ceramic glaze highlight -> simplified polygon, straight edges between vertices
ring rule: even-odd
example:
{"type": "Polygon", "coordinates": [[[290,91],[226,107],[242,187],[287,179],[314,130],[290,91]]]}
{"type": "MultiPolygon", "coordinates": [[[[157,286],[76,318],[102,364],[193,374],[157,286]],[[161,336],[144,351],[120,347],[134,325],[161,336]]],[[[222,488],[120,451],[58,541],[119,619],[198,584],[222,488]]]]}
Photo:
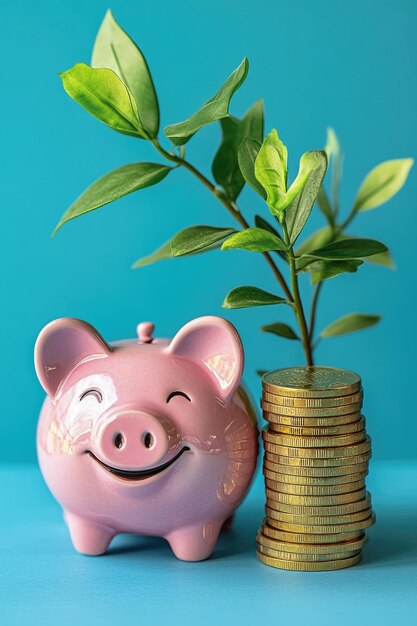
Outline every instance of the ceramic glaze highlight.
{"type": "Polygon", "coordinates": [[[241,396],[239,387],[243,368],[243,348],[236,329],[227,321],[214,317],[203,317],[192,321],[183,327],[171,341],[152,339],[153,323],[145,322],[138,325],[138,339],[108,344],[93,327],[83,321],[67,318],[56,320],[45,327],[39,335],[35,349],[35,366],[40,381],[48,395],[43,406],[38,424],[37,447],[40,466],[48,486],[63,508],[74,546],[81,553],[95,555],[104,553],[113,537],[119,533],[135,533],[165,537],[178,558],[193,561],[205,559],[212,553],[221,529],[245,496],[255,469],[257,454],[257,433],[253,410],[241,396]]]}

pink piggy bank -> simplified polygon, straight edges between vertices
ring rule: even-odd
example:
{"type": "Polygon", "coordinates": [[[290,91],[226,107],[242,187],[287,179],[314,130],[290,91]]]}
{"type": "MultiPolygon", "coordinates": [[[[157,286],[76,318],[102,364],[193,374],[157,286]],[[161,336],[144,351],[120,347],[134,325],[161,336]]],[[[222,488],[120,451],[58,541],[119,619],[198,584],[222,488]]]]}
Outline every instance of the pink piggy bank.
{"type": "Polygon", "coordinates": [[[35,368],[40,381],[48,395],[42,408],[37,431],[37,450],[42,473],[51,491],[62,506],[74,547],[81,553],[95,556],[104,553],[117,533],[133,533],[165,537],[178,559],[196,561],[208,558],[214,549],[221,528],[245,496],[255,470],[258,447],[254,412],[240,385],[244,359],[242,345],[236,329],[228,322],[218,317],[203,317],[187,323],[171,341],[152,339],[153,323],[143,323],[138,325],[138,338],[108,344],[92,326],[80,320],[65,318],[51,322],[40,333],[35,346],[35,368]]]}

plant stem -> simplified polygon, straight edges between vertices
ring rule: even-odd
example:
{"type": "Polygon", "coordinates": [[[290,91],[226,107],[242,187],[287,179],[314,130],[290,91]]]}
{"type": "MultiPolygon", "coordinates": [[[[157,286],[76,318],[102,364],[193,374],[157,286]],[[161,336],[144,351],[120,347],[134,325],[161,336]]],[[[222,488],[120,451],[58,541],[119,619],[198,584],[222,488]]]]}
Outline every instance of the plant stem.
{"type": "MultiPolygon", "coordinates": [[[[313,341],[315,326],[318,301],[323,282],[321,281],[316,284],[314,292],[312,301],[310,317],[309,332],[309,339],[311,345],[313,341]]],[[[314,345],[313,348],[314,351],[314,345]]]]}
{"type": "Polygon", "coordinates": [[[357,212],[353,209],[352,209],[342,224],[337,225],[333,226],[334,234],[339,234],[344,230],[347,228],[347,227],[351,222],[355,216],[357,212]]]}
{"type": "MultiPolygon", "coordinates": [[[[193,174],[211,193],[216,196],[229,212],[239,223],[245,229],[249,227],[249,224],[243,216],[236,205],[219,191],[212,182],[208,179],[196,168],[190,163],[184,159],[165,150],[160,144],[157,139],[153,139],[152,143],[158,152],[168,160],[174,162],[183,167],[193,174]]],[[[282,288],[286,297],[290,303],[294,303],[294,299],[284,277],[268,252],[262,253],[264,257],[282,288]]]]}
{"type": "MultiPolygon", "coordinates": [[[[310,316],[309,333],[309,340],[313,353],[320,339],[320,338],[313,342],[318,302],[319,296],[323,285],[323,281],[321,281],[316,284],[312,300],[310,316]]],[[[356,215],[356,211],[352,207],[352,209],[344,221],[340,224],[330,222],[329,224],[332,230],[332,241],[346,229],[356,215]]]]}
{"type": "Polygon", "coordinates": [[[314,365],[313,353],[311,345],[311,340],[307,325],[299,289],[298,278],[296,268],[296,262],[286,226],[284,220],[282,224],[284,236],[284,240],[288,248],[288,254],[291,277],[291,282],[294,301],[294,309],[300,330],[303,347],[305,354],[307,366],[311,366],[314,365]]]}

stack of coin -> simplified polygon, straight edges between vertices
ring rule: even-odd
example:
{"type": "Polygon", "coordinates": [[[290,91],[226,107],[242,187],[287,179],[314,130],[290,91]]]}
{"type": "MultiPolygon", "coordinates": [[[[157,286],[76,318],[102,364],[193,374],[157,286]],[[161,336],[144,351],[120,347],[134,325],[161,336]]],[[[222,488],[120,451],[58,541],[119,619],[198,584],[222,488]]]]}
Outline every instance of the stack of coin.
{"type": "Polygon", "coordinates": [[[375,517],[372,511],[370,494],[366,491],[365,480],[371,455],[371,442],[365,431],[365,419],[362,413],[363,392],[360,377],[352,372],[328,367],[295,367],[267,373],[263,378],[262,406],[264,419],[269,423],[262,434],[265,451],[263,469],[266,492],[266,517],[257,535],[257,555],[261,562],[274,567],[302,571],[317,571],[341,569],[359,563],[366,538],[365,530],[374,523],[375,517]]]}

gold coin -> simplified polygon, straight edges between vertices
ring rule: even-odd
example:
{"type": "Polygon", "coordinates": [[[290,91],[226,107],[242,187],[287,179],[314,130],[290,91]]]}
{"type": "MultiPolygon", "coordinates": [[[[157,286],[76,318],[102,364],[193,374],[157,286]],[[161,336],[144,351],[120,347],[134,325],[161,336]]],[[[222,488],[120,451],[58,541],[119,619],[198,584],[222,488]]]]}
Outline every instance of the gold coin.
{"type": "Polygon", "coordinates": [[[333,561],[315,562],[302,562],[285,560],[279,559],[265,555],[261,552],[257,550],[257,557],[262,563],[275,568],[299,571],[325,571],[336,570],[350,567],[360,562],[362,555],[361,553],[352,557],[333,561]]]}
{"type": "MultiPolygon", "coordinates": [[[[266,491],[266,495],[270,500],[283,503],[287,505],[294,505],[306,507],[318,507],[322,509],[339,505],[347,505],[353,503],[358,503],[358,501],[362,501],[369,496],[365,488],[362,488],[349,493],[328,495],[297,495],[281,492],[267,488],[266,491]]],[[[327,513],[324,509],[321,513],[325,514],[327,513]]],[[[365,509],[365,506],[360,507],[365,509]]],[[[320,512],[316,514],[321,514],[320,512]]]]}
{"type": "Polygon", "coordinates": [[[371,457],[371,451],[361,454],[349,456],[342,456],[326,458],[312,458],[289,456],[282,454],[276,454],[265,449],[265,457],[269,462],[279,466],[295,465],[301,467],[332,467],[342,465],[356,465],[359,463],[366,463],[371,457]]]}
{"type": "Polygon", "coordinates": [[[262,399],[269,403],[281,406],[305,408],[314,408],[335,407],[347,405],[355,403],[362,402],[363,398],[363,392],[361,391],[351,395],[331,398],[297,398],[273,394],[263,390],[262,399]]]}
{"type": "Polygon", "coordinates": [[[263,430],[262,435],[263,440],[274,445],[280,445],[290,447],[315,448],[349,446],[364,441],[366,438],[366,434],[364,430],[359,432],[346,435],[342,435],[322,437],[301,437],[297,436],[276,434],[268,430],[263,430]]]}
{"type": "Polygon", "coordinates": [[[328,427],[347,424],[356,422],[363,417],[360,411],[338,416],[324,416],[320,417],[304,416],[287,416],[263,410],[263,418],[268,422],[272,424],[293,426],[300,427],[328,427]]]}
{"type": "MultiPolygon", "coordinates": [[[[371,457],[371,453],[369,451],[368,454],[361,454],[357,456],[348,456],[337,459],[299,459],[292,457],[282,456],[270,453],[265,454],[265,463],[268,459],[268,464],[274,472],[287,471],[287,467],[300,467],[321,469],[322,468],[339,468],[343,466],[348,466],[352,468],[353,474],[356,470],[356,465],[360,465],[368,463],[371,457]]],[[[338,470],[334,470],[334,474],[337,474],[338,470]]]]}
{"type": "Polygon", "coordinates": [[[307,448],[293,447],[285,445],[278,445],[264,440],[264,447],[267,452],[271,452],[278,455],[295,458],[324,459],[331,459],[351,456],[355,456],[369,452],[371,448],[371,441],[368,435],[363,442],[355,444],[336,447],[322,448],[307,448]]]}
{"type": "Polygon", "coordinates": [[[293,397],[315,398],[320,397],[337,397],[356,393],[361,387],[361,380],[359,376],[353,372],[336,368],[316,366],[310,366],[308,367],[294,367],[276,370],[268,373],[263,376],[262,381],[263,388],[270,393],[293,397]]]}
{"type": "Polygon", "coordinates": [[[277,405],[261,400],[261,408],[265,411],[282,416],[307,417],[334,417],[359,412],[362,406],[362,402],[358,402],[347,405],[329,408],[330,407],[314,408],[310,408],[290,407],[277,405]]]}
{"type": "Polygon", "coordinates": [[[301,544],[282,541],[265,536],[260,529],[257,535],[256,539],[259,544],[268,548],[285,552],[304,554],[331,554],[335,552],[348,552],[362,549],[367,540],[366,534],[361,534],[358,538],[351,540],[325,544],[320,544],[316,545],[312,544],[301,544]]]}
{"type": "Polygon", "coordinates": [[[311,525],[292,523],[290,523],[272,518],[268,518],[268,524],[278,530],[285,531],[292,533],[305,533],[310,535],[317,534],[325,534],[348,533],[352,531],[363,530],[371,526],[375,523],[375,514],[373,513],[368,518],[354,522],[350,522],[342,524],[323,524],[311,525]]]}
{"type": "Polygon", "coordinates": [[[340,532],[340,527],[337,533],[313,534],[306,532],[300,533],[281,530],[273,527],[264,521],[261,528],[261,531],[264,536],[275,540],[279,540],[297,545],[301,543],[300,548],[306,544],[319,545],[324,545],[338,542],[351,541],[357,540],[364,535],[362,528],[353,531],[343,532],[345,531],[340,532]]]}
{"type": "Polygon", "coordinates": [[[307,484],[295,484],[271,480],[265,477],[265,484],[267,488],[277,492],[295,495],[310,496],[326,496],[351,493],[363,488],[366,485],[364,480],[358,480],[352,483],[330,484],[307,484]]]}
{"type": "Polygon", "coordinates": [[[372,511],[369,507],[359,512],[341,515],[305,515],[288,513],[277,511],[266,505],[266,513],[269,520],[274,520],[279,522],[283,522],[296,525],[303,525],[307,527],[324,526],[332,526],[348,524],[362,521],[370,516],[372,511]]]}
{"type": "MultiPolygon", "coordinates": [[[[265,480],[272,484],[278,484],[285,489],[275,489],[283,491],[288,490],[288,494],[294,488],[307,495],[305,488],[311,489],[324,488],[329,490],[329,494],[334,493],[343,493],[357,490],[354,488],[349,488],[349,485],[354,485],[359,482],[364,482],[368,472],[367,470],[350,475],[336,476],[307,476],[289,475],[285,473],[286,466],[280,466],[279,470],[270,471],[264,462],[262,470],[265,480]]],[[[314,495],[313,491],[310,495],[314,495]]]]}
{"type": "MultiPolygon", "coordinates": [[[[334,521],[330,521],[329,517],[344,516],[359,513],[370,507],[370,499],[364,503],[360,501],[342,505],[328,506],[303,506],[283,503],[267,497],[266,500],[266,505],[275,512],[293,516],[297,516],[296,523],[304,523],[308,524],[309,519],[313,517],[317,518],[316,523],[335,523],[334,521]]],[[[290,521],[289,518],[283,521],[290,521]]]]}
{"type": "Polygon", "coordinates": [[[325,562],[337,560],[345,558],[349,558],[356,555],[360,552],[360,549],[348,552],[334,552],[333,554],[309,553],[300,554],[298,553],[287,552],[280,550],[267,547],[257,542],[257,551],[265,555],[276,558],[281,559],[298,562],[325,562]]]}
{"type": "Polygon", "coordinates": [[[349,466],[356,470],[356,465],[369,462],[371,456],[371,452],[362,455],[333,458],[297,458],[274,454],[270,452],[266,452],[265,457],[271,465],[275,464],[275,471],[279,471],[280,468],[286,468],[290,466],[302,467],[309,468],[313,467],[318,468],[327,468],[345,466],[349,466]]]}
{"type": "Polygon", "coordinates": [[[366,420],[363,418],[352,423],[338,426],[316,427],[305,427],[291,426],[269,422],[269,431],[280,434],[308,437],[324,437],[336,435],[351,434],[365,429],[366,425],[366,420]]]}
{"type": "Polygon", "coordinates": [[[364,498],[361,500],[343,504],[330,506],[324,505],[313,506],[307,505],[298,505],[285,503],[269,496],[267,496],[267,505],[272,509],[279,512],[287,513],[292,515],[309,516],[317,516],[321,517],[326,516],[341,516],[348,515],[362,511],[366,508],[370,507],[371,501],[369,497],[364,498]]]}
{"type": "MultiPolygon", "coordinates": [[[[296,477],[298,483],[298,478],[313,478],[324,479],[327,481],[323,484],[330,484],[342,482],[352,482],[356,480],[355,476],[363,472],[368,473],[369,465],[368,461],[344,466],[316,467],[318,466],[307,467],[297,466],[286,464],[281,464],[269,459],[272,456],[268,454],[264,458],[263,465],[264,469],[274,473],[278,476],[288,476],[288,483],[292,477],[296,477]]],[[[275,478],[273,475],[268,478],[275,478]]],[[[276,479],[281,481],[281,478],[276,479]]]]}

